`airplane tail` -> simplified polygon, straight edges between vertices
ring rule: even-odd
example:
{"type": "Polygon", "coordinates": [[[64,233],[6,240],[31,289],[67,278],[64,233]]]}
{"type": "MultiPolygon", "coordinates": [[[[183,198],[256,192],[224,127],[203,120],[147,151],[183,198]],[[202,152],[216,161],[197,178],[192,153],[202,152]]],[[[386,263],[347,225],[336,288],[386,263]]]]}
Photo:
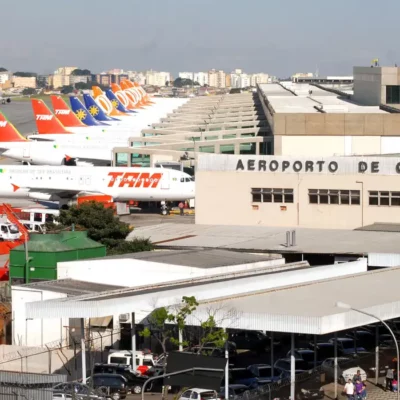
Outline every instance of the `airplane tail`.
{"type": "Polygon", "coordinates": [[[42,100],[35,99],[31,99],[31,101],[38,131],[39,134],[72,134],[65,127],[54,115],[47,106],[42,100]]]}
{"type": "Polygon", "coordinates": [[[127,114],[121,110],[117,109],[108,98],[100,88],[96,86],[92,87],[93,92],[93,96],[97,103],[108,115],[112,117],[124,116],[127,114]]]}
{"type": "Polygon", "coordinates": [[[122,103],[127,109],[132,110],[138,108],[126,94],[121,88],[119,85],[113,83],[111,86],[113,92],[116,96],[122,103]]]}
{"type": "Polygon", "coordinates": [[[87,94],[84,94],[83,97],[86,108],[89,112],[96,120],[104,122],[117,120],[119,119],[108,117],[110,116],[106,115],[101,106],[98,105],[93,97],[87,94]]]}
{"type": "Polygon", "coordinates": [[[85,125],[79,120],[75,114],[68,106],[61,96],[51,95],[52,104],[55,114],[59,120],[64,126],[69,127],[85,127],[85,125]]]}
{"type": "Polygon", "coordinates": [[[73,111],[76,115],[78,119],[88,126],[102,126],[109,125],[102,122],[97,121],[90,113],[82,103],[76,96],[71,96],[70,99],[71,107],[73,111]]]}
{"type": "Polygon", "coordinates": [[[156,103],[152,102],[149,95],[138,82],[133,82],[129,80],[126,80],[126,84],[130,87],[128,88],[134,89],[136,88],[143,96],[147,104],[154,104],[156,103]]]}
{"type": "Polygon", "coordinates": [[[8,121],[4,114],[0,112],[0,142],[14,142],[27,141],[27,139],[21,135],[19,131],[15,128],[13,124],[8,121]]]}
{"type": "Polygon", "coordinates": [[[134,103],[136,107],[139,107],[146,106],[145,100],[142,95],[136,88],[132,88],[127,84],[127,80],[123,80],[120,82],[120,86],[128,98],[134,103]]]}
{"type": "Polygon", "coordinates": [[[115,109],[123,113],[135,113],[137,112],[133,110],[129,110],[123,105],[112,91],[111,89],[108,89],[105,94],[112,104],[115,109]]]}

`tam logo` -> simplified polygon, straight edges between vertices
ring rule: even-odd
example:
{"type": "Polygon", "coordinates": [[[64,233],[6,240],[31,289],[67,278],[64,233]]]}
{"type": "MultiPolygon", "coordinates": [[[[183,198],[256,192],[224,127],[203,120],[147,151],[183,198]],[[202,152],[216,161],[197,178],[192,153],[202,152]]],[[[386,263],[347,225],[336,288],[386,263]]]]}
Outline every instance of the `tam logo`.
{"type": "Polygon", "coordinates": [[[48,121],[52,120],[53,116],[54,115],[36,115],[36,120],[47,121],[48,121]]]}
{"type": "Polygon", "coordinates": [[[0,126],[1,128],[5,128],[7,125],[7,121],[0,121],[0,126]]]}
{"type": "Polygon", "coordinates": [[[70,110],[65,110],[61,109],[59,110],[55,110],[56,115],[68,115],[70,114],[70,110]]]}
{"type": "Polygon", "coordinates": [[[141,187],[146,188],[157,188],[162,177],[163,173],[157,173],[149,174],[151,173],[127,172],[126,173],[120,172],[111,172],[107,175],[111,178],[108,184],[108,187],[119,187],[121,188],[126,186],[132,188],[134,187],[137,188],[141,187]]]}

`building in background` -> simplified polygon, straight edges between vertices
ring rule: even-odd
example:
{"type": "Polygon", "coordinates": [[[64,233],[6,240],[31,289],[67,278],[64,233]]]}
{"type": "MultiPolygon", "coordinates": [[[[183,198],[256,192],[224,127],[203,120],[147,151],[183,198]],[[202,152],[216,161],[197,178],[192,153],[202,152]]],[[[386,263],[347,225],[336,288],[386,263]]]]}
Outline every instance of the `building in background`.
{"type": "Polygon", "coordinates": [[[127,73],[123,74],[109,74],[104,73],[100,74],[95,75],[95,81],[99,84],[105,86],[110,86],[114,83],[119,85],[122,80],[124,80],[129,79],[129,75],[127,73]]]}
{"type": "Polygon", "coordinates": [[[265,84],[270,82],[270,78],[268,74],[264,73],[257,73],[251,75],[251,79],[250,86],[255,87],[258,85],[256,84],[265,84]]]}
{"type": "Polygon", "coordinates": [[[71,74],[75,69],[79,69],[76,67],[59,67],[54,73],[54,75],[71,75],[71,74]]]}
{"type": "Polygon", "coordinates": [[[145,85],[146,81],[146,76],[144,73],[136,71],[126,71],[127,76],[128,74],[128,79],[135,82],[139,83],[141,85],[145,85]]]}
{"type": "Polygon", "coordinates": [[[36,88],[37,86],[37,78],[35,77],[27,77],[13,76],[12,81],[13,87],[18,88],[36,88]]]}
{"type": "Polygon", "coordinates": [[[226,75],[224,71],[213,69],[209,71],[209,86],[219,88],[225,88],[226,86],[226,75]]]}
{"type": "Polygon", "coordinates": [[[77,83],[87,83],[91,80],[91,76],[89,75],[80,76],[78,75],[71,75],[70,78],[70,85],[74,85],[77,83]]]}
{"type": "Polygon", "coordinates": [[[208,72],[196,72],[198,73],[194,73],[193,78],[194,82],[197,82],[201,85],[199,86],[209,85],[209,76],[208,72]]]}
{"type": "Polygon", "coordinates": [[[239,87],[242,88],[246,88],[251,86],[251,79],[249,75],[244,73],[242,73],[241,75],[240,73],[239,87]]]}
{"type": "Polygon", "coordinates": [[[12,75],[10,72],[6,71],[0,73],[0,89],[8,89],[12,87],[12,83],[11,79],[12,75]]]}
{"type": "Polygon", "coordinates": [[[293,74],[291,78],[293,79],[291,80],[295,80],[297,78],[313,78],[314,76],[315,75],[311,72],[307,73],[303,73],[299,72],[294,74],[293,74]]]}
{"type": "Polygon", "coordinates": [[[240,75],[234,72],[233,71],[230,75],[231,87],[234,88],[239,88],[240,86],[240,75]]]}
{"type": "Polygon", "coordinates": [[[178,76],[180,77],[178,78],[185,79],[189,79],[193,81],[194,79],[194,73],[190,72],[179,72],[178,76]]]}
{"type": "Polygon", "coordinates": [[[159,72],[151,70],[150,71],[146,71],[146,83],[147,85],[160,86],[167,86],[172,79],[171,74],[168,72],[159,72]]]}
{"type": "Polygon", "coordinates": [[[230,87],[232,86],[231,83],[231,76],[230,74],[226,74],[225,79],[225,85],[226,87],[230,87]]]}
{"type": "Polygon", "coordinates": [[[70,79],[71,75],[67,75],[53,74],[50,79],[51,85],[55,89],[61,88],[61,87],[70,85],[70,79]]]}

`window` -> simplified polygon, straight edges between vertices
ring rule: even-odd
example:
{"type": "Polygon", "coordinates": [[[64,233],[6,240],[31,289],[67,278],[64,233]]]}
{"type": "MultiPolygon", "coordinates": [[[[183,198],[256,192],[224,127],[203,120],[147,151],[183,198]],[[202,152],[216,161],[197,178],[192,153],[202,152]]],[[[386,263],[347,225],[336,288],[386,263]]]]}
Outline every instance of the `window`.
{"type": "Polygon", "coordinates": [[[347,205],[360,205],[360,190],[349,190],[327,189],[309,189],[309,204],[324,204],[347,205]]]}
{"type": "Polygon", "coordinates": [[[260,202],[265,203],[263,202],[270,203],[294,203],[294,198],[293,189],[271,188],[254,188],[251,190],[252,196],[252,201],[260,203],[260,202]]]}
{"type": "Polygon", "coordinates": [[[369,194],[369,205],[376,206],[400,206],[400,192],[378,191],[370,191],[369,194]]]}
{"type": "Polygon", "coordinates": [[[386,86],[386,103],[389,104],[399,104],[400,102],[400,86],[386,86]]]}

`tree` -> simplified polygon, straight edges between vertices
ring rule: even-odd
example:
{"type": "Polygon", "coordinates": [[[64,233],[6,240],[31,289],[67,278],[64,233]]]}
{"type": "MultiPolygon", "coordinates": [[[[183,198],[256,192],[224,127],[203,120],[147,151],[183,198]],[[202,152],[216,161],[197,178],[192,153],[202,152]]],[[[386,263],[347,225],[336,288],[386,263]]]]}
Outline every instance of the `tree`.
{"type": "Polygon", "coordinates": [[[24,95],[24,96],[36,94],[36,90],[33,88],[25,88],[24,90],[23,88],[22,95],[24,95]]]}
{"type": "Polygon", "coordinates": [[[124,241],[132,229],[128,224],[121,221],[114,215],[114,210],[110,208],[105,208],[103,203],[93,201],[83,203],[78,206],[73,206],[68,210],[61,210],[58,220],[60,224],[56,229],[61,229],[70,228],[73,224],[77,230],[88,230],[88,237],[107,246],[107,254],[111,255],[153,250],[153,246],[148,239],[136,239],[132,241],[124,241]]]}
{"type": "Polygon", "coordinates": [[[12,74],[15,76],[20,77],[37,77],[37,74],[32,72],[23,72],[19,71],[12,74]]]}
{"type": "Polygon", "coordinates": [[[179,87],[179,88],[187,86],[193,86],[194,84],[194,82],[190,79],[181,78],[177,78],[173,83],[174,88],[175,87],[179,87]]]}
{"type": "Polygon", "coordinates": [[[71,72],[71,75],[78,76],[86,76],[91,75],[91,71],[87,69],[81,69],[77,68],[71,72]]]}
{"type": "Polygon", "coordinates": [[[74,87],[71,85],[66,85],[61,88],[61,93],[66,94],[72,93],[74,91],[74,87]]]}
{"type": "MultiPolygon", "coordinates": [[[[177,340],[174,336],[174,331],[167,325],[176,324],[178,328],[178,330],[183,331],[185,327],[186,318],[196,310],[198,303],[194,296],[186,297],[188,296],[183,296],[180,304],[174,311],[167,307],[156,308],[147,318],[148,326],[138,333],[143,337],[149,337],[153,336],[160,344],[165,355],[167,354],[167,342],[177,345],[184,344],[179,342],[179,337],[177,340]]],[[[164,360],[163,367],[163,374],[166,374],[167,363],[164,360]]],[[[166,395],[166,390],[162,390],[162,399],[165,399],[166,395]]]]}
{"type": "Polygon", "coordinates": [[[8,69],[4,68],[5,67],[0,67],[0,72],[8,72],[8,69]]]}

